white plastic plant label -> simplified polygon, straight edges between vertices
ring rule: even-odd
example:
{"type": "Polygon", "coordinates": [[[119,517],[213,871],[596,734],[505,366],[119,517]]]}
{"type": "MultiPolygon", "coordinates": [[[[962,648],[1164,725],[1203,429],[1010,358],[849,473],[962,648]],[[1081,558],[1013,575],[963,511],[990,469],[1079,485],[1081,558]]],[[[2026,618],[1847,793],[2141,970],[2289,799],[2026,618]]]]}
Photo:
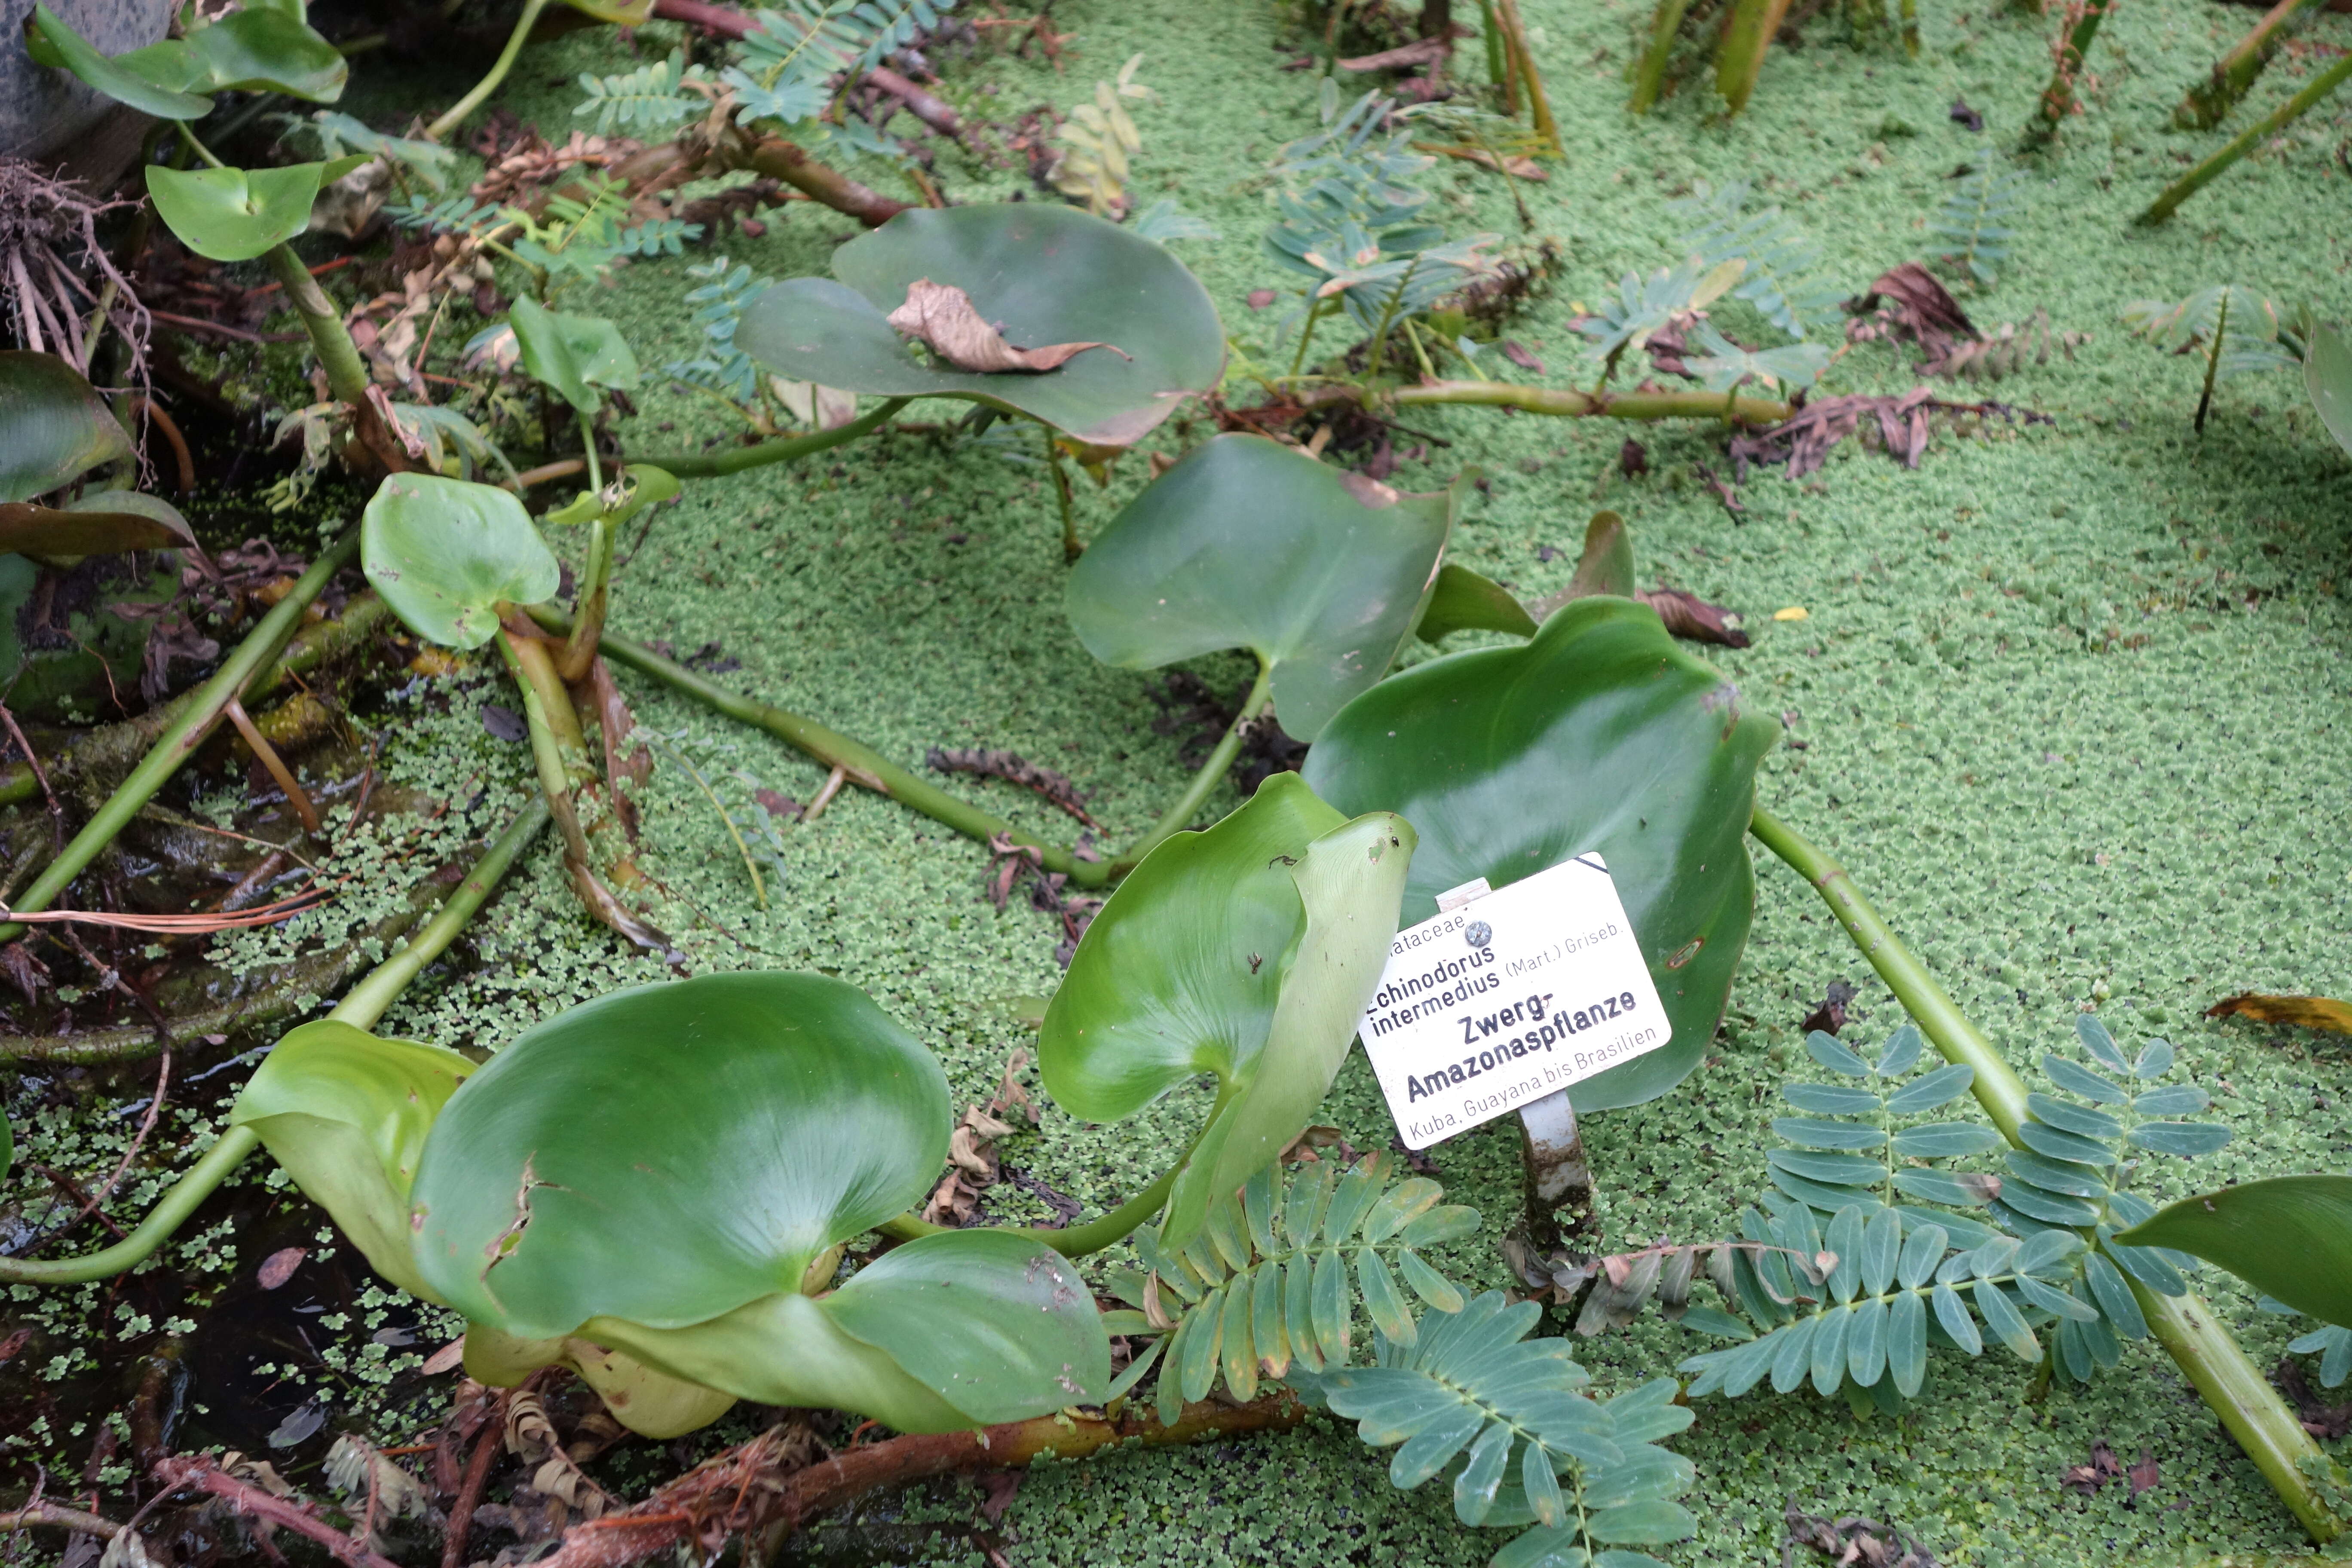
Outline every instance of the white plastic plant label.
{"type": "Polygon", "coordinates": [[[1514,1110],[1669,1042],[1672,1029],[1604,862],[1589,852],[1490,894],[1480,882],[1442,897],[1437,917],[1399,933],[1360,1034],[1406,1146],[1418,1150],[1514,1110]]]}

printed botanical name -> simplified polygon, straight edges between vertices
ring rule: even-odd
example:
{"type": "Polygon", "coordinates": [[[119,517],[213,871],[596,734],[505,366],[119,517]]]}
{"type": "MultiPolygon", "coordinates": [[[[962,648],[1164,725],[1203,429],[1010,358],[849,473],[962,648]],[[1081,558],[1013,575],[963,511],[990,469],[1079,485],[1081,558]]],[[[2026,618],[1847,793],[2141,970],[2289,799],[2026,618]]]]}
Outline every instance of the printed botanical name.
{"type": "MultiPolygon", "coordinates": [[[[1634,1012],[1639,1004],[1629,990],[1571,1010],[1548,1010],[1553,994],[1538,994],[1490,1014],[1458,1017],[1465,1044],[1475,1046],[1481,1040],[1526,1023],[1534,1026],[1423,1076],[1407,1076],[1408,1103],[1479,1076],[1503,1063],[1553,1050],[1559,1042],[1634,1012]]],[[[1580,1077],[1588,1068],[1633,1052],[1655,1039],[1655,1030],[1647,1027],[1622,1033],[1606,1045],[1570,1052],[1570,1073],[1580,1077]]]]}

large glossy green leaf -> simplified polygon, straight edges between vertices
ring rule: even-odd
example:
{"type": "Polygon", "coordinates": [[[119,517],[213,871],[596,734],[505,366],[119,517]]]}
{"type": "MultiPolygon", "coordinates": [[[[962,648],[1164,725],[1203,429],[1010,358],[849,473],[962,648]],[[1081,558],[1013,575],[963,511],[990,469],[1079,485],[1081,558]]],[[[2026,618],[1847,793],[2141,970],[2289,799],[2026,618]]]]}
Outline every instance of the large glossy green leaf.
{"type": "Polygon", "coordinates": [[[2334,329],[2322,326],[2315,330],[2305,362],[2305,386],[2325,426],[2347,452],[2352,452],[2352,349],[2334,329]]]}
{"type": "Polygon", "coordinates": [[[597,1317],[667,1330],[702,1323],[777,1291],[793,1291],[816,1254],[899,1213],[921,1198],[944,1160],[950,1120],[945,1078],[935,1058],[854,986],[822,976],[772,972],[711,975],[615,992],[541,1024],[501,1051],[451,1103],[433,1130],[415,1191],[417,1265],[434,1289],[468,1316],[525,1339],[566,1336],[597,1317]]]}
{"type": "Polygon", "coordinates": [[[63,487],[100,464],[128,460],[133,452],[127,434],[98,391],[66,361],[49,353],[0,350],[0,502],[22,502],[63,487]]]}
{"type": "Polygon", "coordinates": [[[2352,1175],[2323,1173],[2287,1176],[2249,1182],[2179,1201],[2116,1237],[2117,1243],[2133,1247],[2161,1247],[2187,1252],[2236,1274],[2262,1292],[2326,1322],[2352,1327],[2352,1175]]]}
{"type": "Polygon", "coordinates": [[[550,599],[560,586],[560,568],[515,494],[495,487],[413,472],[387,478],[362,512],[362,556],[364,574],[407,627],[433,642],[458,648],[478,647],[496,632],[498,604],[529,605],[550,599]]]}
{"type": "Polygon", "coordinates": [[[1753,913],[1753,876],[1744,843],[1757,765],[1779,731],[1769,717],[1745,710],[1723,676],[1675,644],[1653,610],[1619,597],[1576,598],[1552,615],[1528,646],[1454,654],[1405,670],[1357,699],[1327,728],[1307,761],[1307,780],[1340,811],[1394,810],[1421,833],[1402,917],[1408,925],[1433,915],[1436,893],[1482,876],[1498,889],[1588,850],[1604,857],[1674,1026],[1671,1044],[1578,1085],[1579,1110],[1608,1110],[1663,1095],[1697,1065],[1717,1025],[1753,913]]]}
{"type": "Polygon", "coordinates": [[[255,258],[303,231],[329,163],[314,163],[265,169],[207,168],[184,171],[150,163],[144,173],[157,211],[176,237],[191,249],[217,261],[238,261],[255,258]]]}
{"type": "Polygon", "coordinates": [[[348,79],[348,65],[341,52],[298,16],[282,10],[249,5],[220,21],[191,31],[184,40],[199,76],[190,85],[199,91],[239,90],[280,92],[313,102],[331,102],[339,99],[348,79]]]}
{"type": "Polygon", "coordinates": [[[1493,630],[1521,637],[1532,636],[1537,624],[1517,599],[1495,581],[1449,561],[1441,567],[1414,631],[1423,641],[1438,642],[1454,631],[1467,629],[1493,630]]]}
{"type": "Polygon", "coordinates": [[[1310,741],[1349,700],[1381,679],[1422,614],[1453,519],[1451,492],[1415,496],[1327,465],[1262,437],[1226,434],[1196,449],[1139,495],[1092,543],[1068,577],[1065,605],[1081,640],[1097,658],[1120,667],[1148,668],[1217,650],[1246,647],[1272,669],[1275,709],[1287,733],[1310,741]]]}
{"type": "Polygon", "coordinates": [[[1176,835],[1154,850],[1119,887],[1088,929],[1040,1028],[1040,1058],[1046,1088],[1063,1108],[1091,1121],[1120,1121],[1179,1084],[1208,1072],[1219,1080],[1220,1100],[1172,1194],[1162,1240],[1179,1250],[1192,1238],[1214,1197],[1233,1191],[1307,1124],[1337,1073],[1384,961],[1414,843],[1412,828],[1386,814],[1345,820],[1292,774],[1275,774],[1246,805],[1205,832],[1176,835]]]}
{"type": "Polygon", "coordinates": [[[242,1090],[230,1117],[234,1124],[254,1127],[273,1157],[332,1218],[379,1274],[413,1294],[440,1301],[416,1272],[410,1247],[409,1198],[428,1133],[436,1116],[475,1065],[459,1054],[436,1046],[378,1037],[347,1024],[330,1020],[303,1025],[280,1040],[242,1090]]]}
{"type": "Polygon", "coordinates": [[[835,251],[833,279],[793,279],[766,290],[744,311],[736,342],[757,361],[787,378],[878,396],[953,396],[1034,417],[1090,446],[1125,447],[1159,425],[1183,401],[1214,388],[1223,370],[1223,334],[1213,307],[1201,284],[1162,247],[1105,220],[1057,204],[1028,203],[908,211],[835,251]],[[980,313],[1017,347],[1092,341],[1115,344],[1120,353],[1091,350],[1046,373],[971,374],[921,360],[886,318],[921,279],[963,289],[980,313]]]}
{"type": "Polygon", "coordinates": [[[194,121],[211,112],[212,100],[184,89],[192,72],[184,44],[169,41],[112,60],[100,54],[44,4],[36,4],[26,34],[27,52],[38,64],[68,70],[89,87],[139,110],[167,120],[194,121]]]}
{"type": "Polygon", "coordinates": [[[639,369],[635,357],[616,326],[607,319],[550,310],[525,296],[515,300],[510,316],[523,369],[534,378],[559,394],[578,412],[593,415],[601,402],[595,387],[632,389],[638,384],[639,369]]]}
{"type": "Polygon", "coordinates": [[[54,508],[29,502],[0,502],[0,551],[49,556],[79,556],[121,553],[137,550],[191,548],[196,543],[193,531],[177,510],[156,497],[120,490],[89,493],[54,508]]]}

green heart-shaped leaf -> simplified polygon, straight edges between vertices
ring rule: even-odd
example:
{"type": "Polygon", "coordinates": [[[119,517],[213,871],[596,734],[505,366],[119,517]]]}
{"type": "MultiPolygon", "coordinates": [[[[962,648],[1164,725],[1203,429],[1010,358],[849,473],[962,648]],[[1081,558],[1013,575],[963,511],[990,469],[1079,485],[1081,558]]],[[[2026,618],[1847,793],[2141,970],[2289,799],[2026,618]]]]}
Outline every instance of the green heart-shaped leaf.
{"type": "Polygon", "coordinates": [[[194,68],[184,44],[173,39],[112,59],[101,55],[44,4],[37,4],[26,25],[26,50],[38,64],[68,70],[85,84],[122,103],[162,119],[185,121],[203,119],[212,109],[212,100],[182,89],[190,83],[194,68]]]}
{"type": "Polygon", "coordinates": [[[134,453],[127,435],[99,392],[65,360],[47,353],[0,350],[0,502],[25,501],[65,486],[101,464],[129,460],[134,453]]]}
{"type": "Polygon", "coordinates": [[[2352,1326],[2352,1175],[2323,1173],[2252,1181],[2173,1203],[2143,1223],[2116,1236],[2119,1245],[2173,1248],[2214,1263],[2282,1302],[2334,1325],[2352,1326]]]}
{"type": "Polygon", "coordinates": [[[182,171],[151,163],[145,170],[148,187],[159,215],[188,248],[216,261],[251,260],[303,231],[329,164],[312,163],[269,169],[208,168],[182,171]]]}
{"type": "Polygon", "coordinates": [[[2314,331],[2305,362],[2305,386],[2323,424],[2346,450],[2352,453],[2352,350],[2334,329],[2322,326],[2314,331]]]}
{"type": "Polygon", "coordinates": [[[1744,843],[1758,763],[1779,732],[1769,717],[1742,710],[1736,691],[1715,669],[1675,646],[1653,610],[1621,598],[1596,596],[1574,600],[1553,615],[1527,646],[1454,654],[1414,667],[1359,697],[1325,731],[1307,760],[1307,781],[1342,811],[1394,810],[1422,834],[1402,917],[1408,925],[1433,915],[1435,894],[1483,876],[1496,889],[1595,849],[1604,858],[1667,1010],[1672,1042],[1577,1086],[1580,1111],[1633,1105],[1667,1092],[1697,1065],[1718,1023],[1753,913],[1753,874],[1744,843]]]}
{"type": "Polygon", "coordinates": [[[631,389],[638,384],[639,365],[618,328],[607,319],[552,311],[526,297],[515,300],[510,316],[523,368],[529,374],[563,397],[577,412],[593,414],[601,402],[593,387],[631,389]]]}
{"type": "Polygon", "coordinates": [[[128,491],[100,491],[75,499],[56,509],[29,502],[0,502],[0,552],[20,552],[47,556],[79,556],[121,553],[138,550],[193,548],[196,542],[188,524],[175,508],[157,498],[128,491]]]}
{"type": "Polygon", "coordinates": [[[664,1330],[698,1324],[773,1292],[794,1290],[815,1255],[897,1215],[921,1199],[945,1159],[950,1116],[946,1079],[935,1058],[854,986],[821,976],[774,973],[718,974],[613,993],[536,1026],[500,1052],[451,1104],[434,1130],[415,1191],[418,1266],[432,1286],[468,1316],[531,1340],[571,1334],[599,1316],[664,1330]]]}
{"type": "Polygon", "coordinates": [[[1537,623],[1516,597],[1491,579],[1448,561],[1440,569],[1433,591],[1415,627],[1415,636],[1434,644],[1456,630],[1472,629],[1494,630],[1522,637],[1533,636],[1537,623]]]}
{"type": "Polygon", "coordinates": [[[1047,1091],[1070,1113],[1098,1123],[1121,1120],[1202,1072],[1219,1079],[1220,1100],[1172,1193],[1166,1225],[1173,1247],[1185,1245],[1216,1196],[1232,1192],[1307,1125],[1337,1073],[1383,965],[1415,840],[1411,827],[1385,813],[1347,821],[1291,773],[1271,776],[1249,802],[1206,832],[1177,835],[1157,847],[1120,885],[1087,930],[1040,1028],[1040,1059],[1047,1091]]]}
{"type": "Polygon", "coordinates": [[[184,85],[204,92],[233,90],[281,92],[314,102],[332,102],[341,96],[348,78],[348,63],[337,48],[299,17],[284,10],[249,5],[220,21],[190,31],[182,44],[193,58],[195,78],[184,85]]]}
{"type": "Polygon", "coordinates": [[[604,1317],[589,1322],[583,1333],[672,1375],[767,1404],[853,1409],[906,1432],[937,1432],[1019,1419],[1104,1397],[1110,1378],[1108,1339],[1087,1289],[1073,1266],[1042,1245],[1007,1233],[982,1229],[940,1234],[892,1249],[831,1294],[816,1299],[787,1291],[769,1294],[709,1321],[668,1331],[604,1317]]]}
{"type": "Polygon", "coordinates": [[[462,649],[479,647],[496,632],[498,604],[530,605],[551,598],[560,586],[560,567],[514,494],[496,487],[411,472],[383,481],[362,514],[362,550],[363,572],[385,602],[411,630],[436,644],[462,649]]]}
{"type": "Polygon", "coordinates": [[[1406,495],[1257,436],[1227,434],[1196,449],[1137,497],[1089,546],[1067,578],[1065,605],[1080,639],[1097,658],[1124,668],[1153,668],[1213,651],[1245,647],[1272,668],[1275,710],[1287,733],[1311,741],[1349,700],[1380,680],[1412,632],[1431,590],[1452,520],[1452,494],[1406,495]]]}
{"type": "Polygon", "coordinates": [[[834,252],[835,279],[793,279],[765,290],[743,313],[736,341],[751,357],[788,379],[880,396],[956,396],[1037,419],[1089,446],[1129,446],[1164,420],[1183,400],[1213,390],[1222,375],[1224,353],[1223,328],[1201,283],[1159,245],[1078,210],[1045,202],[908,211],[834,252]],[[1093,349],[1045,374],[966,372],[919,358],[885,318],[906,301],[910,285],[922,280],[963,289],[981,316],[1019,348],[1083,342],[1111,343],[1120,352],[1093,349]]]}
{"type": "Polygon", "coordinates": [[[410,1194],[430,1130],[436,1117],[475,1065],[460,1054],[436,1046],[379,1037],[344,1023],[329,1020],[301,1026],[282,1038],[248,1081],[231,1113],[232,1123],[254,1127],[270,1153],[311,1199],[324,1208],[380,1275],[413,1294],[439,1302],[415,1268],[410,1239],[410,1194]]]}

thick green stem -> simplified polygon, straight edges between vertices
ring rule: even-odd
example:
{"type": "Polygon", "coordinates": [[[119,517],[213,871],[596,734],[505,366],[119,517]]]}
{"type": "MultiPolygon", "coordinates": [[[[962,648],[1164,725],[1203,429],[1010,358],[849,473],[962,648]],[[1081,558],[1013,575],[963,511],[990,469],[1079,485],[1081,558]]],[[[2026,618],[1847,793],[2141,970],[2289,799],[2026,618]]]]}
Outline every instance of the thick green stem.
{"type": "MultiPolygon", "coordinates": [[[[766,731],[828,767],[840,767],[849,781],[889,797],[982,843],[997,839],[1035,850],[1045,870],[1068,876],[1076,886],[1097,887],[1109,880],[1108,863],[1084,860],[929,784],[861,743],[801,716],[732,692],[636,643],[607,633],[602,637],[602,649],[610,658],[649,676],[735,721],[766,731]]],[[[529,612],[541,626],[559,634],[570,630],[571,618],[553,606],[535,605],[529,612]]]]}
{"type": "Polygon", "coordinates": [[[2047,143],[2074,107],[2074,84],[2104,18],[2116,0],[2088,0],[2060,47],[2051,79],[2026,129],[2022,142],[2029,150],[2047,143]]]}
{"type": "Polygon", "coordinates": [[[504,48],[488,73],[471,90],[431,123],[423,133],[425,140],[440,142],[459,127],[467,116],[491,95],[510,72],[547,0],[528,0],[504,48]]]}
{"type": "Polygon", "coordinates": [[[1509,406],[1533,413],[1570,417],[1601,416],[1648,421],[1686,417],[1719,420],[1727,417],[1749,426],[1784,424],[1795,411],[1785,402],[1735,395],[1727,405],[1724,395],[1706,391],[1614,393],[1548,388],[1492,382],[1446,381],[1399,388],[1393,395],[1399,406],[1443,404],[1509,406]]]}
{"type": "Polygon", "coordinates": [[[790,462],[857,439],[891,418],[912,399],[891,397],[872,412],[839,427],[805,436],[768,441],[714,453],[644,458],[633,460],[661,468],[680,479],[721,477],[764,465],[790,462]]]}
{"type": "Polygon", "coordinates": [[[1564,144],[1549,107],[1541,79],[1516,0],[1493,0],[1492,14],[1501,25],[1505,46],[1528,96],[1533,128],[1558,157],[1565,157],[1564,144]]]}
{"type": "Polygon", "coordinates": [[[1675,45],[1690,0],[1658,0],[1646,48],[1635,66],[1630,110],[1636,114],[1646,113],[1661,100],[1675,45]]]}
{"type": "MultiPolygon", "coordinates": [[[[273,662],[335,572],[350,562],[359,548],[356,530],[321,554],[193,696],[183,712],[159,737],[148,753],[75,837],[16,902],[17,912],[40,912],[82,872],[172,777],[216,727],[247,682],[273,662]]],[[[27,931],[22,921],[0,921],[0,943],[16,941],[27,931]]]]}
{"type": "MultiPolygon", "coordinates": [[[[0,1283],[72,1284],[108,1279],[129,1270],[151,1257],[261,1142],[250,1126],[232,1126],[163,1195],[132,1233],[110,1247],[78,1258],[50,1260],[0,1258],[0,1283]]],[[[481,858],[439,911],[405,946],[352,989],[328,1017],[362,1028],[371,1027],[416,974],[446,950],[480,908],[515,859],[547,820],[545,803],[536,800],[524,808],[481,858]]]]}
{"type": "Polygon", "coordinates": [[[264,258],[283,287],[289,302],[298,313],[318,355],[333,397],[356,408],[363,407],[371,379],[365,362],[331,300],[290,245],[280,243],[266,253],[264,258]]]}
{"type": "MultiPolygon", "coordinates": [[[[2283,1400],[2196,1294],[2163,1297],[2131,1279],[2131,1287],[2154,1334],[2315,1542],[2325,1544],[2344,1529],[2323,1501],[2303,1465],[2326,1458],[2283,1400]]],[[[2005,1139],[2019,1148],[2018,1128],[2027,1120],[2026,1087],[1999,1051],[1901,942],[1835,861],[1768,811],[1758,806],[1751,816],[1752,835],[1814,887],[1866,960],[1946,1059],[1974,1068],[1973,1093],[2005,1139]]]]}
{"type": "Polygon", "coordinates": [[[1039,426],[1044,437],[1046,462],[1057,500],[1066,563],[1075,563],[1083,552],[1085,546],[1076,534],[1071,484],[1054,427],[1040,421],[1039,426]]]}
{"type": "Polygon", "coordinates": [[[2338,88],[2352,72],[2352,53],[2341,57],[2286,102],[2176,181],[2135,222],[2150,226],[2167,220],[2183,202],[2241,159],[2264,139],[2274,133],[2338,88]]]}
{"type": "Polygon", "coordinates": [[[2207,77],[2190,87],[2172,113],[2174,128],[2187,131],[2212,129],[2237,104],[2274,56],[2282,41],[2285,24],[2307,0],[2279,0],[2261,21],[2214,64],[2207,77]]]}
{"type": "Polygon", "coordinates": [[[1162,841],[1191,825],[1193,817],[1230,768],[1251,726],[1265,711],[1273,669],[1262,661],[1257,676],[1237,716],[1196,773],[1181,797],[1142,837],[1112,864],[1110,875],[1115,878],[1126,875],[1162,841]]]}

